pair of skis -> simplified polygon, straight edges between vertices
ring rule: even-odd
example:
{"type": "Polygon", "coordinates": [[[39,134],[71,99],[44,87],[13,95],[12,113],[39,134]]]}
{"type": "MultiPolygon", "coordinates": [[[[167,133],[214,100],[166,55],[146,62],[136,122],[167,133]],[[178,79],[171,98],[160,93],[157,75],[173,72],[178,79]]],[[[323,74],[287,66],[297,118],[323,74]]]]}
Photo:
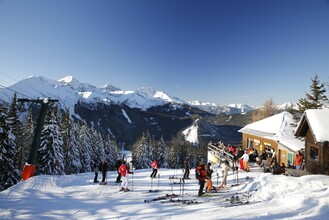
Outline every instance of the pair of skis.
{"type": "Polygon", "coordinates": [[[164,196],[162,196],[151,199],[144,200],[144,203],[149,203],[155,201],[165,200],[175,198],[179,196],[175,194],[167,194],[164,196]]]}

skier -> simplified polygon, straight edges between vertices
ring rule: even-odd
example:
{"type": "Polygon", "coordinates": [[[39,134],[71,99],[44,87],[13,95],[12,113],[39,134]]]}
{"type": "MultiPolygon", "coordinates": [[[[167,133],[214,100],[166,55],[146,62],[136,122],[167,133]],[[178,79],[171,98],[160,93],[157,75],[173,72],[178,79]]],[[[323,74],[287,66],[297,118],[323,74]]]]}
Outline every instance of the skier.
{"type": "Polygon", "coordinates": [[[117,160],[115,165],[117,172],[118,175],[116,179],[116,183],[120,183],[121,181],[121,175],[119,171],[119,167],[121,166],[122,162],[121,160],[117,160]]]}
{"type": "Polygon", "coordinates": [[[248,155],[247,151],[244,151],[244,153],[240,159],[243,159],[243,170],[248,172],[250,171],[248,163],[249,159],[249,155],[248,155]]]}
{"type": "Polygon", "coordinates": [[[243,159],[240,158],[242,157],[244,153],[244,149],[243,151],[242,147],[240,147],[237,154],[237,158],[239,158],[239,162],[240,170],[243,170],[243,159]]]}
{"type": "Polygon", "coordinates": [[[158,161],[155,159],[152,163],[151,165],[153,170],[153,171],[150,176],[152,178],[156,178],[156,177],[158,170],[158,161]]]}
{"type": "Polygon", "coordinates": [[[263,150],[263,152],[260,157],[261,159],[261,163],[260,167],[262,168],[265,167],[267,156],[267,154],[265,150],[263,150]]]}
{"type": "Polygon", "coordinates": [[[102,165],[102,184],[104,184],[105,186],[106,182],[105,182],[107,174],[108,160],[105,160],[103,164],[102,165]]]}
{"type": "Polygon", "coordinates": [[[295,156],[294,163],[295,167],[297,170],[301,170],[303,168],[302,166],[304,157],[300,152],[298,149],[296,156],[295,154],[295,156]]]}
{"type": "Polygon", "coordinates": [[[228,173],[229,168],[229,164],[227,160],[225,160],[224,164],[223,162],[221,166],[222,174],[222,180],[219,186],[218,185],[219,190],[220,188],[224,188],[224,187],[226,184],[228,173]]]}
{"type": "Polygon", "coordinates": [[[196,176],[199,181],[199,187],[198,196],[202,196],[204,193],[203,191],[205,183],[206,176],[206,172],[204,163],[202,162],[200,162],[199,166],[196,168],[195,173],[196,171],[196,176]]]}
{"type": "Polygon", "coordinates": [[[128,175],[126,174],[132,174],[134,173],[130,171],[126,165],[126,162],[124,161],[122,161],[122,165],[119,168],[119,172],[121,175],[121,189],[118,191],[124,191],[126,192],[130,190],[127,188],[128,184],[128,175]]]}
{"type": "Polygon", "coordinates": [[[184,171],[183,179],[191,179],[189,178],[190,170],[189,158],[187,156],[186,160],[185,160],[183,165],[184,171]]]}
{"type": "Polygon", "coordinates": [[[212,178],[211,180],[213,171],[211,168],[211,164],[210,162],[206,165],[205,170],[206,168],[206,192],[211,192],[212,186],[212,178]]]}
{"type": "Polygon", "coordinates": [[[98,179],[98,173],[99,171],[97,162],[95,162],[94,165],[94,175],[95,173],[94,179],[94,183],[98,183],[99,182],[98,179]]]}

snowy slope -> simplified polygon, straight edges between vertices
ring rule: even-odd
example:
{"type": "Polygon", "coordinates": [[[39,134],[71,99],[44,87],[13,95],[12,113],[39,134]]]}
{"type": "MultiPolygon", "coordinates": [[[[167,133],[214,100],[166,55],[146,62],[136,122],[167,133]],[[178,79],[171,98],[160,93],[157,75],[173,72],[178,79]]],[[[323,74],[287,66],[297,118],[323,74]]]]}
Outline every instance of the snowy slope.
{"type": "MultiPolygon", "coordinates": [[[[262,173],[259,167],[251,165],[251,173],[239,172],[239,186],[229,188],[229,191],[216,194],[206,197],[197,197],[198,183],[191,174],[191,180],[187,180],[184,189],[183,197],[179,197],[174,199],[193,199],[199,204],[185,205],[178,203],[163,203],[156,201],[144,204],[145,200],[174,193],[180,195],[182,187],[178,184],[171,184],[180,180],[176,179],[170,180],[169,176],[176,175],[177,178],[182,176],[182,170],[159,169],[160,178],[154,179],[151,186],[150,174],[152,169],[135,170],[134,176],[130,175],[129,186],[133,191],[124,193],[118,191],[120,186],[112,184],[116,177],[116,172],[109,172],[108,179],[110,185],[102,186],[92,183],[93,173],[63,176],[35,176],[0,193],[0,219],[29,219],[33,220],[64,219],[92,220],[97,219],[119,219],[123,220],[148,219],[152,220],[159,219],[184,219],[188,220],[197,219],[207,220],[224,219],[327,219],[329,212],[329,176],[321,175],[312,175],[300,177],[291,177],[280,175],[273,175],[269,173],[262,173]],[[244,201],[248,201],[249,205],[232,206],[229,201],[233,195],[244,201]],[[148,189],[161,190],[156,193],[149,193],[148,189]]],[[[221,173],[220,168],[214,167],[213,183],[217,186],[221,179],[221,174],[218,180],[216,173],[221,173]]],[[[228,180],[228,186],[237,183],[236,178],[230,170],[228,180]]]]}
{"type": "Polygon", "coordinates": [[[199,119],[195,120],[191,126],[187,128],[183,131],[182,130],[182,134],[184,135],[185,140],[193,144],[193,145],[197,145],[199,144],[198,135],[198,123],[199,119]]]}

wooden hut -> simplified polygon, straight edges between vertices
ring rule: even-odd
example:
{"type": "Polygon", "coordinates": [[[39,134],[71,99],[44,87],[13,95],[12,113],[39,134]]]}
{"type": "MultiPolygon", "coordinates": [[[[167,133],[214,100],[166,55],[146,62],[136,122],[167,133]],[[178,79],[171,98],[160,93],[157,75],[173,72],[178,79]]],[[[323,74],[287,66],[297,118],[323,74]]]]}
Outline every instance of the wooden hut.
{"type": "Polygon", "coordinates": [[[305,111],[295,131],[295,135],[301,137],[305,137],[305,156],[304,154],[306,170],[313,174],[329,174],[329,147],[328,143],[329,139],[329,131],[328,127],[329,123],[329,109],[310,109],[305,111]]]}
{"type": "Polygon", "coordinates": [[[259,155],[261,154],[263,150],[267,151],[269,153],[274,153],[277,158],[279,164],[283,163],[287,166],[288,165],[292,165],[295,153],[300,150],[304,147],[303,141],[299,139],[294,136],[294,131],[295,129],[293,117],[289,112],[283,112],[264,119],[247,125],[238,131],[243,134],[242,144],[244,149],[253,148],[257,150],[259,155]]]}

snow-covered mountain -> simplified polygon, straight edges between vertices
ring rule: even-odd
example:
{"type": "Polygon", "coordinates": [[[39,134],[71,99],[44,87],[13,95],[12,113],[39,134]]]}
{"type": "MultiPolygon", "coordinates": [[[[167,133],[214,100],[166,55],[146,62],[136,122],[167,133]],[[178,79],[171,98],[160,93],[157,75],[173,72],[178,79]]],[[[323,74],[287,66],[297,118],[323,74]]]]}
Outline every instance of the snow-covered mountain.
{"type": "Polygon", "coordinates": [[[101,102],[108,103],[123,104],[132,108],[138,108],[144,110],[154,106],[163,105],[170,103],[175,104],[185,104],[186,102],[177,98],[167,94],[162,91],[158,91],[151,88],[144,87],[136,90],[137,91],[124,91],[113,85],[107,84],[98,88],[96,86],[86,83],[82,83],[72,76],[68,76],[56,81],[42,76],[38,77],[31,76],[31,77],[20,81],[6,89],[1,89],[0,98],[2,100],[9,103],[13,96],[15,90],[18,98],[28,98],[35,99],[39,97],[49,97],[60,100],[60,105],[64,108],[69,107],[72,111],[74,106],[78,101],[93,102],[101,102]]]}
{"type": "Polygon", "coordinates": [[[18,98],[28,98],[32,99],[49,97],[53,99],[58,99],[62,108],[69,108],[72,113],[75,105],[78,101],[90,102],[93,103],[97,102],[123,104],[131,108],[137,108],[145,111],[147,109],[168,104],[172,107],[179,108],[183,105],[191,105],[192,107],[196,107],[204,111],[214,114],[218,114],[222,113],[229,114],[243,114],[249,111],[253,110],[253,108],[244,104],[233,104],[226,106],[219,106],[214,103],[195,101],[187,102],[176,97],[166,94],[165,92],[156,90],[149,87],[143,87],[133,91],[124,91],[114,85],[108,84],[98,87],[87,83],[83,83],[72,76],[67,76],[56,81],[42,76],[32,76],[18,82],[7,89],[1,87],[0,100],[10,103],[15,90],[18,98]]]}
{"type": "Polygon", "coordinates": [[[298,105],[296,103],[292,102],[287,102],[280,105],[277,105],[277,107],[279,110],[283,110],[292,109],[296,110],[298,109],[298,105]]]}
{"type": "Polygon", "coordinates": [[[205,102],[197,101],[189,101],[190,105],[197,107],[212,114],[216,114],[217,115],[221,113],[224,113],[228,115],[233,114],[244,114],[250,111],[254,110],[255,109],[249,106],[250,105],[242,104],[231,104],[227,106],[221,106],[217,105],[214,103],[205,102]]]}

